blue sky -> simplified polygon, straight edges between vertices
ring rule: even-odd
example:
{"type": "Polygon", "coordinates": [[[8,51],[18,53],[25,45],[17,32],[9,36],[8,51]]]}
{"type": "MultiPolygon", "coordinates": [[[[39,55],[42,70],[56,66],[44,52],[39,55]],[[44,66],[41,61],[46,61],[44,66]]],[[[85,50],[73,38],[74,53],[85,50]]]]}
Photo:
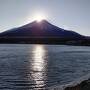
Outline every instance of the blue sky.
{"type": "Polygon", "coordinates": [[[36,13],[42,13],[48,17],[47,20],[53,24],[57,26],[65,29],[72,30],[84,35],[90,35],[90,0],[0,0],[0,32],[16,27],[23,25],[32,21],[33,21],[32,17],[36,15],[36,13]]]}

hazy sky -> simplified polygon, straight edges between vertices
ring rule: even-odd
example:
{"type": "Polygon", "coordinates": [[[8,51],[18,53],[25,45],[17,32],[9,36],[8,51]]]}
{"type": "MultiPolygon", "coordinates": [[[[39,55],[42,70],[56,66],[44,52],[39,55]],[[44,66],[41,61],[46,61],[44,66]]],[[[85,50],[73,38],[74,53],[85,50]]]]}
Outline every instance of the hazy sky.
{"type": "Polygon", "coordinates": [[[90,0],[0,0],[0,32],[6,30],[16,27],[17,27],[32,21],[33,16],[34,16],[38,13],[42,13],[49,18],[46,19],[53,24],[55,24],[55,25],[60,27],[63,28],[75,31],[80,33],[81,34],[86,35],[90,35],[90,0]]]}

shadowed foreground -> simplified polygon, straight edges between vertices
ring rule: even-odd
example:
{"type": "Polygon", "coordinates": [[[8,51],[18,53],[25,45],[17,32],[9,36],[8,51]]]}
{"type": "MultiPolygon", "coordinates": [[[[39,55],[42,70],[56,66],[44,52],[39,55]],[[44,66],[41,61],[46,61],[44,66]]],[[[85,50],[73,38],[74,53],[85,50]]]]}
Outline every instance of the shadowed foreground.
{"type": "Polygon", "coordinates": [[[66,90],[90,90],[90,80],[86,80],[77,85],[72,87],[68,87],[64,89],[66,90]]]}

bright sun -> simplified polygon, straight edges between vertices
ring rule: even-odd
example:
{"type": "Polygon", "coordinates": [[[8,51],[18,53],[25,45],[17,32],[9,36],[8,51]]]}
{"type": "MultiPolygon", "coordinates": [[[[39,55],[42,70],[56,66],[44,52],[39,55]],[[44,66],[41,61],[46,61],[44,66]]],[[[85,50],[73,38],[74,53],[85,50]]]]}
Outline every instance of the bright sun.
{"type": "Polygon", "coordinates": [[[35,20],[39,22],[47,18],[45,14],[39,13],[40,14],[35,14],[34,19],[35,20]]]}
{"type": "Polygon", "coordinates": [[[36,18],[37,21],[39,22],[43,20],[44,19],[45,19],[43,16],[39,15],[37,15],[36,18]]]}

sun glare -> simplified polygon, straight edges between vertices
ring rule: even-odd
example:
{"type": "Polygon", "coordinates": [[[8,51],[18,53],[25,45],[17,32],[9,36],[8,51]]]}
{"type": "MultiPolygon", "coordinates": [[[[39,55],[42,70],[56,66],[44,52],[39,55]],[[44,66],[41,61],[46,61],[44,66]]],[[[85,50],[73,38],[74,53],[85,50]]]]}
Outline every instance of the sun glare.
{"type": "Polygon", "coordinates": [[[38,15],[36,18],[37,21],[39,22],[43,20],[44,18],[42,16],[38,15]]]}
{"type": "Polygon", "coordinates": [[[34,19],[35,20],[38,22],[39,22],[46,19],[47,18],[45,14],[39,13],[40,14],[35,14],[34,19]]]}
{"type": "Polygon", "coordinates": [[[26,18],[26,23],[29,23],[31,20],[31,22],[35,21],[40,22],[43,20],[48,20],[48,18],[49,18],[47,13],[40,11],[38,12],[32,12],[32,14],[28,14],[28,16],[26,18]]]}

